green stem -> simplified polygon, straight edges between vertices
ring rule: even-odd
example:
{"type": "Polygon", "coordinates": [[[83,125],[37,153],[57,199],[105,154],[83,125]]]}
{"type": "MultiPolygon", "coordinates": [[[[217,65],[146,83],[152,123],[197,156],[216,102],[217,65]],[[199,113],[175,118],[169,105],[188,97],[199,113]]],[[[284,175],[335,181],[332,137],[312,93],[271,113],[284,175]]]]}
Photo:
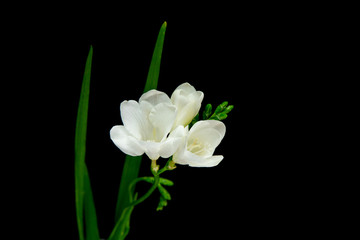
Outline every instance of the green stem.
{"type": "Polygon", "coordinates": [[[175,163],[172,160],[172,155],[168,160],[166,164],[163,168],[158,171],[158,173],[159,175],[164,172],[166,171],[175,169],[176,167],[175,163]]]}
{"type": "MultiPolygon", "coordinates": [[[[132,201],[132,197],[130,195],[130,200],[131,202],[128,207],[135,206],[139,204],[148,198],[154,191],[158,186],[159,184],[160,179],[159,174],[154,175],[155,179],[154,183],[150,189],[141,197],[135,201],[132,201]]],[[[132,186],[138,182],[144,180],[141,178],[137,178],[131,183],[129,187],[129,191],[131,191],[132,186]]]]}
{"type": "Polygon", "coordinates": [[[129,200],[130,204],[127,207],[135,206],[148,198],[158,186],[160,181],[160,174],[168,170],[172,170],[175,168],[175,164],[172,161],[172,157],[170,157],[166,164],[163,168],[159,170],[159,164],[158,166],[155,160],[152,161],[151,166],[151,172],[153,173],[154,177],[154,182],[151,188],[140,198],[135,201],[133,199],[132,194],[134,190],[134,186],[140,181],[145,181],[149,180],[149,177],[142,177],[134,179],[129,185],[128,192],[129,190],[129,200]]]}

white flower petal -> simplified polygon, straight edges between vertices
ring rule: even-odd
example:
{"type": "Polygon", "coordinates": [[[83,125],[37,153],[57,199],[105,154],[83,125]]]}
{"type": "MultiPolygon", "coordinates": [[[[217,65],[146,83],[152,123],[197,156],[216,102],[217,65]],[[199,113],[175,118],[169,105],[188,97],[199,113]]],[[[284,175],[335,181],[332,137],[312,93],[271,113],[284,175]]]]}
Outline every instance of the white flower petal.
{"type": "Polygon", "coordinates": [[[156,160],[160,157],[159,152],[160,151],[161,143],[160,142],[146,141],[142,141],[141,144],[144,148],[145,154],[152,160],[156,160]]]}
{"type": "Polygon", "coordinates": [[[173,93],[171,97],[172,103],[176,106],[178,110],[176,119],[174,124],[173,129],[180,125],[185,126],[189,124],[199,111],[204,95],[201,91],[197,91],[194,87],[187,83],[184,83],[177,87],[173,93]]]}
{"type": "Polygon", "coordinates": [[[222,161],[224,157],[221,155],[217,155],[213,156],[207,159],[201,163],[201,167],[212,167],[216,166],[222,161]]]}
{"type": "Polygon", "coordinates": [[[149,114],[148,118],[153,127],[151,139],[152,139],[158,142],[163,141],[166,137],[170,131],[173,125],[176,115],[176,108],[174,105],[166,103],[160,103],[153,108],[149,114]]]}
{"type": "Polygon", "coordinates": [[[172,103],[177,106],[178,109],[182,109],[188,102],[188,97],[187,99],[188,94],[181,90],[175,90],[172,95],[171,98],[172,103]]]}
{"type": "Polygon", "coordinates": [[[201,105],[200,103],[193,101],[195,102],[188,102],[187,105],[183,106],[183,107],[178,109],[178,113],[175,120],[174,124],[174,128],[180,125],[185,126],[187,126],[193,119],[198,113],[201,105]]]}
{"type": "Polygon", "coordinates": [[[162,143],[161,148],[159,152],[160,156],[164,158],[168,158],[174,154],[182,144],[184,144],[187,131],[187,129],[182,126],[178,126],[175,130],[172,131],[167,139],[162,143]]]}
{"type": "Polygon", "coordinates": [[[143,155],[144,151],[138,140],[133,136],[129,133],[125,127],[121,125],[118,125],[113,127],[110,131],[110,137],[114,143],[120,150],[129,155],[134,156],[138,156],[143,155]]]}
{"type": "Polygon", "coordinates": [[[163,92],[155,90],[150,90],[142,95],[139,100],[139,104],[140,103],[143,101],[145,101],[149,103],[153,106],[155,106],[160,103],[167,103],[171,104],[172,103],[168,95],[163,92]]]}
{"type": "Polygon", "coordinates": [[[225,124],[220,121],[214,120],[206,120],[204,121],[199,121],[194,124],[191,129],[189,133],[189,140],[193,140],[195,138],[199,138],[200,140],[205,142],[209,144],[214,148],[216,148],[224,137],[226,130],[225,124]]]}
{"type": "Polygon", "coordinates": [[[189,165],[188,160],[185,155],[185,149],[181,147],[181,144],[179,148],[175,153],[174,152],[173,158],[172,160],[177,164],[185,165],[189,165]]]}
{"type": "Polygon", "coordinates": [[[187,165],[194,167],[212,167],[218,165],[222,160],[224,156],[213,156],[215,149],[224,137],[225,131],[225,126],[222,122],[213,120],[207,120],[205,121],[199,121],[195,123],[188,133],[186,139],[185,144],[180,145],[179,150],[174,154],[173,159],[175,163],[187,165]]]}
{"type": "Polygon", "coordinates": [[[211,127],[217,130],[221,136],[222,139],[225,135],[226,131],[226,127],[224,123],[220,121],[216,120],[205,120],[210,123],[210,127],[211,127]]]}
{"type": "Polygon", "coordinates": [[[189,166],[196,167],[202,167],[202,163],[204,162],[206,158],[199,156],[189,151],[185,150],[182,155],[180,159],[180,162],[186,162],[189,166]]]}
{"type": "Polygon", "coordinates": [[[132,100],[128,101],[123,101],[120,106],[121,116],[123,123],[125,127],[132,135],[138,139],[142,139],[146,133],[146,131],[149,127],[149,125],[144,114],[143,113],[139,105],[136,101],[132,100]]]}
{"type": "Polygon", "coordinates": [[[187,82],[186,82],[182,84],[177,87],[174,92],[177,91],[182,91],[186,93],[191,93],[196,91],[196,89],[191,85],[187,82]]]}
{"type": "Polygon", "coordinates": [[[186,162],[189,166],[194,167],[212,167],[216,166],[223,160],[223,156],[219,155],[213,156],[208,158],[204,158],[190,152],[186,151],[185,150],[183,157],[187,160],[182,162],[186,162]]]}

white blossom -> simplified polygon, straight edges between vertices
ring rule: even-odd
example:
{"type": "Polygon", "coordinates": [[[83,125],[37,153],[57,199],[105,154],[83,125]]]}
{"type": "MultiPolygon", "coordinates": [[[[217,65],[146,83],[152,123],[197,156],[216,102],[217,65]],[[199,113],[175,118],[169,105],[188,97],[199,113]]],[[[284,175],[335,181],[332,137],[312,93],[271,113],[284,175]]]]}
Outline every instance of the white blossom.
{"type": "Polygon", "coordinates": [[[218,165],[222,161],[223,157],[222,155],[213,155],[216,148],[222,140],[225,134],[226,129],[224,124],[222,122],[215,120],[207,120],[203,121],[197,121],[188,131],[188,126],[185,128],[186,132],[183,136],[183,140],[181,145],[179,147],[178,151],[174,153],[173,160],[174,162],[179,164],[188,165],[194,167],[212,167],[218,165]]]}
{"type": "Polygon", "coordinates": [[[188,83],[184,83],[177,87],[171,96],[171,100],[173,104],[177,107],[177,113],[175,121],[172,129],[174,129],[178,126],[181,125],[185,127],[189,124],[198,113],[204,96],[203,92],[199,91],[196,91],[196,89],[188,83]]]}
{"type": "Polygon", "coordinates": [[[139,100],[139,103],[133,100],[127,101],[123,101],[120,106],[121,117],[124,124],[115,126],[110,130],[110,136],[115,145],[122,151],[127,154],[133,156],[139,156],[145,153],[151,160],[156,160],[160,157],[167,158],[173,155],[178,148],[185,130],[183,126],[179,126],[170,133],[170,131],[174,125],[177,112],[177,108],[172,103],[170,99],[165,93],[155,90],[150,90],[142,95],[139,100]]]}

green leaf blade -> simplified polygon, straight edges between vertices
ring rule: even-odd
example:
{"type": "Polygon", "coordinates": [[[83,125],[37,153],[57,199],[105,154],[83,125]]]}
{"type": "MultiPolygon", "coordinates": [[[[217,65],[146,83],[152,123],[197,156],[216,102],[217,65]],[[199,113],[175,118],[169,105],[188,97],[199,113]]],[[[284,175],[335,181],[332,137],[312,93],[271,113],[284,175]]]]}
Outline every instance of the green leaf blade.
{"type": "Polygon", "coordinates": [[[97,221],[97,218],[95,206],[92,193],[90,181],[88,173],[86,166],[85,167],[85,177],[84,181],[85,191],[84,205],[85,215],[86,236],[86,240],[99,240],[100,238],[97,221]]]}
{"type": "Polygon", "coordinates": [[[151,62],[148,73],[147,79],[144,90],[144,93],[152,89],[156,89],[157,88],[158,80],[160,72],[161,59],[164,41],[165,37],[165,33],[167,25],[167,24],[168,23],[164,22],[161,27],[158,36],[154,50],[151,62]]]}
{"type": "Polygon", "coordinates": [[[76,122],[75,139],[75,194],[76,210],[79,238],[80,240],[84,240],[84,218],[83,220],[84,212],[84,198],[85,194],[84,185],[85,167],[86,169],[85,162],[86,140],[87,119],[88,113],[88,106],[90,90],[90,80],[92,60],[93,50],[91,46],[86,62],[81,91],[78,108],[77,118],[76,122]]]}
{"type": "Polygon", "coordinates": [[[90,89],[90,81],[93,50],[91,45],[86,62],[78,108],[76,123],[75,136],[75,196],[76,212],[79,236],[79,240],[85,240],[85,234],[84,229],[86,224],[86,240],[98,240],[99,236],[96,217],[95,207],[91,190],[90,181],[85,163],[86,143],[87,124],[90,89]],[[85,217],[85,224],[84,221],[84,215],[85,217]]]}

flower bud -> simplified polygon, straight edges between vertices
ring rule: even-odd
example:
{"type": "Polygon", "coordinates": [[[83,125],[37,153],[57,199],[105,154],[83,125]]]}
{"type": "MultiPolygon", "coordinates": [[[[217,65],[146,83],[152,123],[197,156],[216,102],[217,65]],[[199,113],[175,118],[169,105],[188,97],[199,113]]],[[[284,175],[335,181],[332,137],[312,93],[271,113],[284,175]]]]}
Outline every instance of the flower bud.
{"type": "Polygon", "coordinates": [[[212,111],[212,106],[211,104],[207,104],[203,113],[203,118],[204,120],[208,119],[211,115],[212,111]]]}
{"type": "Polygon", "coordinates": [[[234,105],[230,105],[227,107],[226,108],[223,112],[223,113],[227,113],[226,114],[230,112],[234,107],[234,105]]]}
{"type": "Polygon", "coordinates": [[[159,183],[160,181],[160,184],[167,186],[173,186],[174,184],[174,182],[170,180],[164,178],[160,178],[159,183]]]}
{"type": "Polygon", "coordinates": [[[216,118],[214,119],[219,120],[223,120],[227,118],[227,114],[225,113],[220,113],[215,116],[216,118]]]}
{"type": "Polygon", "coordinates": [[[167,200],[171,200],[171,197],[169,192],[160,184],[158,185],[158,189],[160,193],[163,197],[163,198],[167,200]]]}
{"type": "Polygon", "coordinates": [[[219,105],[218,106],[215,111],[214,114],[215,115],[218,113],[223,112],[221,111],[225,111],[224,110],[228,104],[228,103],[229,102],[225,101],[219,105]]]}
{"type": "Polygon", "coordinates": [[[167,200],[163,198],[162,194],[160,197],[160,200],[158,206],[156,210],[159,211],[163,210],[164,207],[167,206],[167,200]]]}
{"type": "Polygon", "coordinates": [[[198,114],[204,95],[202,91],[196,91],[196,89],[188,83],[184,83],[177,87],[171,96],[171,102],[175,105],[177,109],[177,113],[173,127],[173,129],[180,125],[186,127],[194,118],[198,114]]]}

